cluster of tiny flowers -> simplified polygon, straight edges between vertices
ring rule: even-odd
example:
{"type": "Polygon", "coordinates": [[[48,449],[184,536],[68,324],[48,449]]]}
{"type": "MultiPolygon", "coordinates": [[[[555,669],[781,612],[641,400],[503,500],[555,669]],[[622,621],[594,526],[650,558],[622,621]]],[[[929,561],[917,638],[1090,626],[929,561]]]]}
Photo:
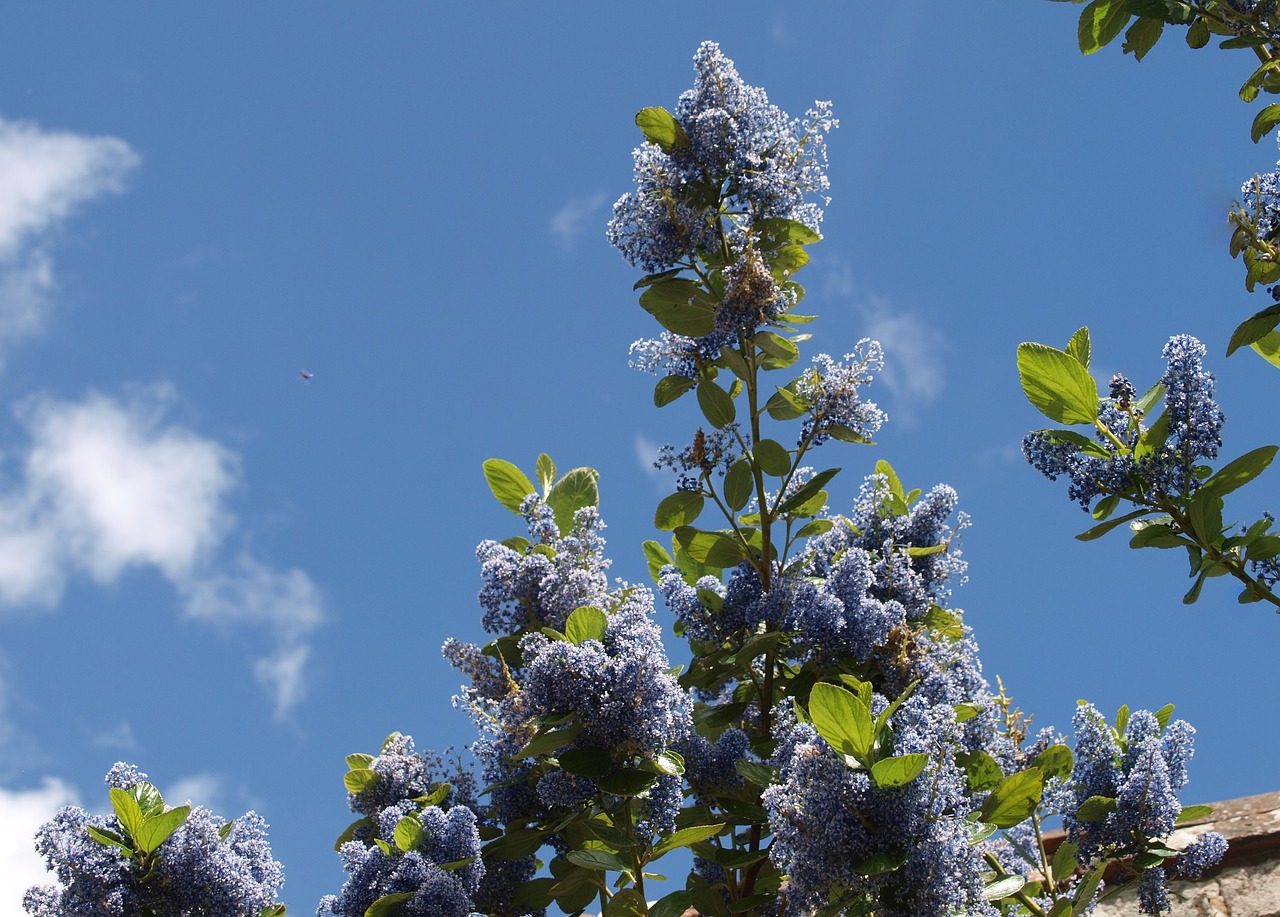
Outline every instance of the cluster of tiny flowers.
{"type": "Polygon", "coordinates": [[[652,375],[673,375],[691,379],[698,378],[698,348],[696,339],[664,331],[658,338],[637,340],[630,347],[631,356],[629,365],[633,368],[652,375]]]}
{"type": "Polygon", "coordinates": [[[409,799],[383,809],[375,819],[376,837],[387,844],[386,850],[379,844],[350,841],[342,845],[339,852],[348,878],[339,896],[324,896],[317,910],[318,917],[362,917],[375,901],[388,895],[412,895],[397,906],[397,913],[419,917],[465,917],[475,911],[473,896],[477,893],[485,868],[481,859],[476,817],[470,807],[459,805],[445,810],[432,805],[421,810],[409,799]],[[416,848],[405,852],[394,846],[395,827],[405,816],[420,820],[423,840],[416,848]],[[467,861],[463,866],[454,867],[459,861],[467,861]]]}
{"type": "MultiPolygon", "coordinates": [[[[1046,796],[1050,806],[1060,812],[1072,840],[1080,844],[1078,854],[1084,865],[1106,858],[1134,856],[1144,852],[1147,840],[1168,838],[1182,809],[1176,794],[1188,781],[1187,765],[1194,751],[1194,728],[1178,719],[1163,730],[1156,715],[1143,709],[1132,713],[1122,736],[1118,734],[1094,706],[1081,703],[1072,719],[1076,733],[1075,762],[1070,781],[1046,796]],[[1094,796],[1115,799],[1115,806],[1101,821],[1082,821],[1076,814],[1080,805],[1094,796]]],[[[1218,861],[1226,846],[1220,835],[1209,833],[1173,864],[1176,870],[1198,875],[1218,861]]],[[[1139,898],[1153,906],[1163,900],[1165,878],[1163,868],[1143,876],[1139,898]]]]}
{"type": "MultiPolygon", "coordinates": [[[[124,837],[125,830],[114,816],[91,815],[78,806],[66,806],[36,832],[36,849],[57,877],[61,885],[32,887],[23,898],[24,909],[33,917],[122,917],[145,912],[160,917],[254,917],[276,901],[284,877],[281,865],[274,861],[266,837],[267,825],[256,813],[248,812],[226,829],[226,822],[198,805],[155,852],[153,868],[145,875],[136,859],[127,859],[117,847],[100,844],[87,833],[87,826],[124,837]]],[[[118,762],[107,776],[107,786],[125,790],[146,780],[146,775],[131,765],[118,762]]]]}
{"type": "Polygon", "coordinates": [[[845,354],[843,362],[837,362],[826,354],[818,354],[813,361],[813,368],[802,376],[795,393],[809,405],[810,414],[805,420],[798,443],[809,441],[811,445],[819,445],[829,439],[832,427],[846,427],[865,439],[870,439],[886,421],[886,415],[874,402],[860,400],[859,389],[871,383],[875,374],[883,368],[883,351],[879,342],[864,337],[853,352],[845,354]]]}
{"type": "Polygon", "coordinates": [[[1193,492],[1200,482],[1193,472],[1198,459],[1216,459],[1221,443],[1220,431],[1226,418],[1213,397],[1214,376],[1203,368],[1204,345],[1191,335],[1176,335],[1162,348],[1167,367],[1160,381],[1165,388],[1165,415],[1168,421],[1168,435],[1163,445],[1138,461],[1131,453],[1143,431],[1132,415],[1134,388],[1121,374],[1112,378],[1110,397],[1099,402],[1099,420],[1113,436],[1096,431],[1096,438],[1106,455],[1088,453],[1051,431],[1036,431],[1023,439],[1023,453],[1033,467],[1051,480],[1066,475],[1070,481],[1068,496],[1087,511],[1095,497],[1112,494],[1132,494],[1139,490],[1161,493],[1193,492]],[[1116,439],[1124,444],[1124,450],[1116,446],[1116,439]]]}
{"type": "MultiPolygon", "coordinates": [[[[766,790],[762,797],[774,835],[769,856],[789,877],[788,898],[811,910],[830,905],[831,888],[842,888],[876,905],[876,914],[893,915],[960,913],[991,916],[999,912],[982,898],[983,849],[971,845],[967,815],[975,806],[967,794],[964,776],[947,748],[954,748],[956,725],[953,711],[913,696],[893,715],[895,753],[926,752],[931,758],[923,774],[904,787],[878,788],[865,770],[852,770],[809,725],[799,724],[789,712],[779,709],[776,753],[771,763],[779,768],[780,780],[766,790]],[[907,859],[898,870],[877,873],[860,867],[865,861],[902,852],[907,859]]],[[[874,709],[884,709],[886,699],[876,696],[874,709]]]]}
{"type": "Polygon", "coordinates": [[[740,241],[751,222],[771,217],[801,221],[816,231],[823,215],[819,206],[805,197],[827,190],[825,135],[839,123],[831,115],[829,103],[817,103],[802,126],[769,102],[764,90],[744,83],[732,63],[713,42],[704,42],[695,55],[695,86],[681,95],[674,115],[688,140],[667,152],[648,142],[634,152],[636,189],[616,201],[607,236],[628,262],[654,272],[688,259],[695,252],[713,247],[722,233],[740,241]],[[723,187],[729,197],[723,204],[714,198],[723,187]]]}
{"type": "Polygon", "coordinates": [[[669,468],[678,474],[678,488],[687,491],[700,491],[702,478],[718,471],[722,476],[741,454],[737,439],[737,425],[732,423],[707,435],[700,427],[692,443],[679,450],[669,444],[661,446],[653,466],[657,469],[669,468]]]}
{"type": "Polygon", "coordinates": [[[482,542],[475,551],[482,567],[483,585],[478,599],[485,612],[481,625],[490,633],[511,633],[527,628],[562,627],[569,614],[578,607],[597,604],[608,590],[607,570],[610,562],[603,557],[604,539],[601,535],[604,525],[593,507],[584,508],[576,512],[572,531],[562,536],[556,527],[551,508],[532,494],[524,507],[531,545],[523,551],[489,540],[482,542]]]}
{"type": "MultiPolygon", "coordinates": [[[[653,621],[652,595],[646,588],[635,586],[624,589],[620,603],[609,612],[603,641],[587,640],[577,645],[536,633],[525,635],[520,644],[524,667],[521,683],[521,722],[510,724],[513,728],[523,727],[530,717],[574,713],[582,728],[570,748],[586,748],[610,751],[616,767],[649,760],[684,741],[692,730],[690,699],[668,672],[669,665],[659,629],[653,621]]],[[[540,782],[537,790],[545,802],[576,805],[594,791],[590,782],[555,772],[540,782]]],[[[650,798],[654,828],[670,829],[680,802],[678,783],[672,799],[670,786],[660,785],[650,798]]]]}

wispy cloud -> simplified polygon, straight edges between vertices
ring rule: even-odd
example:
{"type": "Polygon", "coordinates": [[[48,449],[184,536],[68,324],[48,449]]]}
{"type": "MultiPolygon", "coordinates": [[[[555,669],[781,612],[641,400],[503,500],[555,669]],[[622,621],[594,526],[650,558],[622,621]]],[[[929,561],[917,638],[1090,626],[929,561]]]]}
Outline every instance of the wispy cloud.
{"type": "Polygon", "coordinates": [[[48,233],[87,201],[104,194],[122,191],[124,178],[139,162],[138,156],[124,141],[110,137],[90,137],[43,129],[33,124],[0,120],[0,350],[34,334],[43,327],[48,313],[49,295],[55,284],[51,259],[47,249],[48,233]]]}
{"type": "Polygon", "coordinates": [[[38,828],[52,817],[63,806],[79,802],[74,788],[56,779],[46,778],[38,788],[23,790],[0,789],[0,823],[5,827],[0,833],[0,917],[26,917],[21,902],[25,890],[33,885],[56,884],[56,878],[47,871],[42,858],[34,852],[32,839],[38,828]]]}
{"type": "Polygon", "coordinates": [[[162,789],[162,795],[168,805],[181,805],[185,803],[198,804],[217,812],[222,808],[221,799],[223,788],[221,779],[214,774],[200,773],[176,780],[162,789]]]}
{"type": "Polygon", "coordinates": [[[276,571],[245,554],[226,562],[222,549],[237,524],[225,501],[239,483],[239,460],[222,445],[167,419],[176,397],[168,386],[155,386],[122,401],[93,392],[80,401],[30,400],[17,411],[30,436],[20,479],[6,491],[0,489],[0,605],[57,605],[69,577],[83,573],[102,586],[114,582],[128,569],[153,567],[172,583],[188,616],[222,627],[260,627],[272,637],[274,645],[255,665],[255,672],[274,699],[277,715],[283,715],[305,695],[304,667],[308,639],[322,621],[323,596],[308,576],[299,570],[276,571]]]}
{"type": "Polygon", "coordinates": [[[592,224],[593,220],[608,200],[602,192],[588,197],[580,197],[569,199],[551,218],[548,225],[548,231],[564,251],[571,251],[577,240],[592,224]]]}
{"type": "Polygon", "coordinates": [[[130,724],[123,721],[112,727],[101,730],[92,736],[91,741],[95,747],[113,751],[126,752],[133,752],[137,750],[137,743],[130,724]]]}
{"type": "Polygon", "coordinates": [[[885,364],[874,385],[872,397],[882,401],[873,393],[876,389],[888,391],[892,420],[908,425],[914,424],[918,411],[941,395],[945,387],[945,368],[946,340],[939,332],[910,311],[896,306],[891,299],[860,289],[847,262],[837,260],[829,268],[823,291],[828,297],[852,300],[861,318],[863,334],[880,342],[885,352],[885,364]]]}

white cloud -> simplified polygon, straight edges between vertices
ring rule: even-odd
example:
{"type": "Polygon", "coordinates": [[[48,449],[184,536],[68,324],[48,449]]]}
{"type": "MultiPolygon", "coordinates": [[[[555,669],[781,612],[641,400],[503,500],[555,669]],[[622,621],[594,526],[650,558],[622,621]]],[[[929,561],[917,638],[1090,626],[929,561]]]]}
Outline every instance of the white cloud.
{"type": "Polygon", "coordinates": [[[128,752],[133,752],[137,750],[137,744],[130,723],[122,721],[113,727],[102,730],[93,735],[91,741],[95,747],[113,751],[128,752]]]}
{"type": "Polygon", "coordinates": [[[218,811],[222,808],[220,804],[220,797],[222,790],[222,780],[215,775],[207,773],[201,773],[178,779],[161,790],[166,804],[175,806],[187,803],[203,806],[211,810],[218,811]]]}
{"type": "Polygon", "coordinates": [[[870,297],[862,308],[868,336],[880,341],[885,353],[885,365],[877,381],[891,392],[898,418],[910,422],[913,410],[937,398],[944,390],[944,373],[942,355],[945,350],[945,341],[937,331],[923,323],[912,313],[893,308],[889,302],[878,297],[870,297]]]}
{"type": "Polygon", "coordinates": [[[9,791],[0,787],[0,823],[5,827],[0,833],[0,917],[26,917],[21,905],[22,895],[32,885],[53,884],[56,880],[46,869],[42,858],[34,852],[33,839],[37,829],[51,818],[64,805],[75,804],[78,800],[73,788],[58,780],[47,777],[38,789],[9,791]]]}
{"type": "Polygon", "coordinates": [[[238,483],[239,459],[221,445],[165,418],[175,396],[168,387],[154,387],[125,402],[94,393],[77,402],[35,399],[17,411],[31,436],[22,480],[0,490],[0,605],[56,605],[70,576],[83,572],[100,584],[110,584],[131,568],[155,568],[176,588],[190,617],[224,627],[256,627],[266,630],[276,644],[254,667],[282,715],[303,697],[307,640],[322,621],[322,595],[312,580],[300,570],[277,571],[244,554],[230,563],[219,560],[219,550],[236,524],[224,501],[238,483]]]}
{"type": "Polygon", "coordinates": [[[592,219],[607,201],[604,194],[598,193],[586,198],[574,198],[566,202],[552,217],[548,225],[548,230],[565,251],[572,248],[575,241],[589,226],[592,219]]]}
{"type": "Polygon", "coordinates": [[[36,333],[43,325],[48,309],[48,295],[54,286],[51,260],[43,246],[46,234],[82,204],[103,194],[122,191],[124,176],[138,164],[138,157],[124,141],[109,137],[87,137],[65,132],[47,131],[33,124],[0,120],[0,344],[8,344],[36,333]]]}

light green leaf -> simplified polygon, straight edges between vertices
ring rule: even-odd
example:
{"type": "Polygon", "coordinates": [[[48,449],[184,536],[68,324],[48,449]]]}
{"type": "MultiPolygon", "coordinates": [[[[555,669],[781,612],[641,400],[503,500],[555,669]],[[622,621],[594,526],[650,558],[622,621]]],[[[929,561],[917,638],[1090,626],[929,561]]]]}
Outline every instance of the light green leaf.
{"type": "Polygon", "coordinates": [[[682,847],[686,847],[719,834],[725,826],[722,822],[717,824],[692,826],[679,829],[655,845],[653,849],[653,860],[672,850],[682,847]]]}
{"type": "Polygon", "coordinates": [[[690,141],[683,128],[671,114],[661,107],[646,107],[636,114],[635,121],[647,140],[659,146],[663,152],[670,154],[674,149],[686,147],[690,141]]]}
{"type": "Polygon", "coordinates": [[[1092,54],[1112,41],[1124,29],[1130,18],[1124,0],[1095,0],[1085,7],[1080,17],[1078,25],[1078,42],[1081,53],[1092,54]]]}
{"type": "Polygon", "coordinates": [[[1280,122],[1280,104],[1271,104],[1259,111],[1251,126],[1251,139],[1256,143],[1271,132],[1280,122]]]}
{"type": "Polygon", "coordinates": [[[980,819],[999,828],[1010,828],[1022,822],[1032,814],[1039,803],[1043,792],[1044,774],[1038,767],[1031,767],[1006,777],[992,792],[985,801],[980,811],[980,819]]]}
{"type": "Polygon", "coordinates": [[[657,583],[662,569],[667,566],[675,566],[674,560],[662,545],[652,540],[646,540],[642,546],[643,553],[645,557],[650,577],[657,583]]]}
{"type": "Polygon", "coordinates": [[[380,779],[380,775],[368,768],[358,768],[347,771],[343,781],[348,792],[358,794],[375,785],[380,779]]]}
{"type": "Polygon", "coordinates": [[[1208,805],[1193,805],[1183,807],[1176,821],[1177,824],[1188,824],[1194,822],[1198,822],[1207,819],[1213,812],[1213,807],[1208,805]]]}
{"type": "Polygon", "coordinates": [[[366,909],[364,917],[392,917],[399,905],[413,898],[417,892],[399,892],[386,895],[376,900],[366,909]]]}
{"type": "Polygon", "coordinates": [[[127,791],[111,786],[109,793],[112,805],[118,820],[131,839],[137,840],[137,834],[141,827],[144,817],[136,799],[127,791]]]}
{"type": "Polygon", "coordinates": [[[375,760],[375,756],[363,753],[356,753],[346,756],[346,762],[350,770],[351,769],[369,768],[375,760]]]}
{"type": "Polygon", "coordinates": [[[1234,330],[1225,355],[1230,356],[1235,350],[1242,346],[1250,345],[1280,325],[1280,302],[1262,310],[1249,317],[1234,330]]]}
{"type": "Polygon", "coordinates": [[[860,698],[844,688],[823,682],[814,685],[811,692],[808,711],[815,728],[826,742],[839,753],[851,756],[864,763],[869,761],[874,739],[873,722],[868,706],[860,698]]]}
{"type": "Polygon", "coordinates": [[[484,475],[497,501],[510,511],[518,513],[525,497],[536,492],[535,487],[525,474],[513,464],[502,459],[490,458],[483,463],[484,475]]]}
{"type": "Polygon", "coordinates": [[[872,779],[878,787],[887,788],[902,786],[917,778],[927,764],[927,755],[918,753],[885,758],[875,762],[871,769],[872,779]]]}
{"type": "Polygon", "coordinates": [[[1065,780],[1071,774],[1074,763],[1074,757],[1071,750],[1067,745],[1055,744],[1044,749],[1036,758],[1033,763],[1049,778],[1057,777],[1065,780]]]}
{"type": "Polygon", "coordinates": [[[549,491],[546,498],[547,505],[553,510],[555,522],[562,535],[572,532],[574,515],[580,509],[599,505],[598,472],[592,468],[580,467],[567,472],[549,491]]]}
{"type": "Polygon", "coordinates": [[[415,815],[406,815],[398,821],[394,830],[394,840],[396,847],[405,852],[411,852],[419,846],[424,838],[425,834],[421,820],[415,815]]]}
{"type": "Polygon", "coordinates": [[[548,492],[555,482],[557,475],[557,470],[554,461],[545,453],[540,453],[536,462],[536,473],[541,487],[544,494],[548,492]]]}
{"type": "Polygon", "coordinates": [[[1018,345],[1017,362],[1022,387],[1030,403],[1053,420],[1068,424],[1093,424],[1097,416],[1098,396],[1096,384],[1088,372],[1075,357],[1046,345],[1028,342],[1018,345]]]}
{"type": "Polygon", "coordinates": [[[131,858],[135,855],[133,849],[116,833],[108,830],[96,828],[95,826],[86,824],[85,829],[89,836],[102,845],[118,848],[126,858],[131,858]]]}
{"type": "Polygon", "coordinates": [[[984,899],[992,901],[1000,900],[1015,894],[1023,889],[1026,883],[1025,877],[1018,875],[1010,875],[993,881],[982,889],[982,895],[984,899]]]}
{"type": "Polygon", "coordinates": [[[571,644],[580,645],[587,640],[603,641],[607,630],[608,618],[604,611],[598,608],[587,606],[576,608],[570,615],[566,621],[565,628],[565,635],[571,644]]]}
{"type": "Polygon", "coordinates": [[[1271,331],[1250,345],[1253,350],[1274,366],[1280,367],[1280,331],[1271,331]]]}
{"type": "Polygon", "coordinates": [[[696,530],[690,526],[680,526],[674,533],[677,543],[697,562],[723,568],[734,566],[747,558],[748,549],[738,537],[724,532],[709,532],[696,530]]]}
{"type": "Polygon", "coordinates": [[[712,380],[704,378],[699,384],[697,390],[697,400],[704,415],[711,424],[718,429],[723,428],[734,421],[736,414],[735,406],[733,400],[728,393],[712,380]]]}
{"type": "Polygon", "coordinates": [[[150,854],[160,847],[177,828],[187,820],[191,810],[191,805],[182,805],[166,811],[146,816],[134,839],[143,854],[150,854]]]}
{"type": "Polygon", "coordinates": [[[1233,460],[1223,467],[1203,484],[1196,496],[1207,491],[1220,497],[1237,489],[1260,475],[1271,463],[1277,452],[1277,446],[1270,445],[1255,449],[1233,460]]]}
{"type": "Polygon", "coordinates": [[[704,505],[704,497],[699,493],[691,491],[678,491],[661,500],[655,512],[654,525],[660,530],[668,531],[691,524],[700,515],[704,505]]]}
{"type": "Polygon", "coordinates": [[[1071,337],[1065,351],[1073,357],[1087,370],[1091,361],[1091,341],[1088,326],[1081,326],[1071,337]]]}
{"type": "Polygon", "coordinates": [[[515,757],[520,758],[544,755],[570,744],[582,730],[582,724],[578,722],[573,722],[563,728],[545,731],[540,730],[535,735],[515,757]]]}

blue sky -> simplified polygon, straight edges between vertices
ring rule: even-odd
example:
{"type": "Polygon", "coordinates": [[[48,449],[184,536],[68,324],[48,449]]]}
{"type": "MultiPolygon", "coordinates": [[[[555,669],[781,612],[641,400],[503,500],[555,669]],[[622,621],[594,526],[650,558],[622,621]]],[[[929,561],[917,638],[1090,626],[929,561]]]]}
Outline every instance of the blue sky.
{"type": "MultiPolygon", "coordinates": [[[[676,102],[699,41],[717,40],[745,77],[793,115],[830,98],[843,125],[830,139],[832,203],[803,281],[818,315],[813,350],[840,354],[868,334],[883,340],[888,366],[873,391],[891,417],[875,448],[827,446],[837,510],[881,457],[912,487],[951,482],[974,523],[964,536],[971,581],[955,594],[983,648],[984,665],[1039,722],[1067,727],[1076,699],[1155,708],[1171,701],[1201,732],[1188,795],[1198,802],[1275,790],[1279,620],[1217,581],[1188,609],[1183,558],[1072,539],[1088,519],[1020,459],[1019,438],[1040,423],[1018,388],[1013,351],[1023,339],[1062,345],[1079,324],[1093,329],[1096,372],[1153,382],[1168,335],[1189,332],[1208,344],[1233,455],[1274,440],[1276,372],[1248,353],[1221,357],[1234,324],[1264,304],[1244,291],[1223,218],[1245,176],[1272,168],[1276,148],[1247,138],[1253,110],[1234,98],[1250,64],[1223,51],[1190,52],[1175,31],[1139,65],[1113,47],[1086,60],[1074,48],[1076,6],[1026,2],[993,9],[900,0],[869,13],[855,4],[653,3],[620,13],[603,4],[427,4],[11,5],[0,13],[0,816],[0,917],[14,916],[36,864],[29,833],[63,801],[103,806],[102,774],[119,758],[138,763],[172,799],[201,801],[230,818],[252,807],[268,818],[291,912],[306,914],[343,879],[331,842],[347,823],[342,759],[400,729],[428,747],[466,746],[471,727],[449,702],[459,680],[438,656],[445,637],[479,640],[475,543],[518,533],[517,521],[490,498],[479,465],[493,455],[530,468],[538,452],[599,470],[615,575],[640,582],[654,504],[668,489],[645,465],[656,444],[687,441],[694,419],[683,404],[655,411],[650,379],[627,368],[628,343],[654,331],[630,289],[636,275],[603,240],[609,204],[628,189],[637,109],[676,102]]],[[[1273,472],[1259,480],[1240,512],[1280,506],[1273,472]]]]}

